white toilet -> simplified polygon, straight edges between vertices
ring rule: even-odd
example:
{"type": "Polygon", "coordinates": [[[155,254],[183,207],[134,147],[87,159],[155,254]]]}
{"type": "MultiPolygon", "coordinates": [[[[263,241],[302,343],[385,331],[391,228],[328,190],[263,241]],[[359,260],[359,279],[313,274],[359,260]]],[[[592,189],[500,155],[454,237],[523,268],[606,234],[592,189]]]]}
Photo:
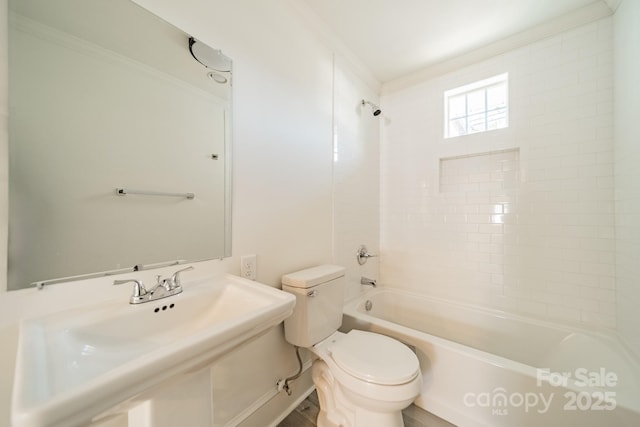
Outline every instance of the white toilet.
{"type": "Polygon", "coordinates": [[[422,381],[418,358],[407,346],[389,337],[375,333],[353,330],[345,334],[337,331],[342,321],[343,294],[345,268],[333,265],[324,265],[285,275],[282,279],[283,290],[292,293],[297,297],[293,315],[285,320],[285,339],[295,346],[307,348],[318,358],[313,363],[312,374],[318,393],[321,408],[317,423],[319,427],[403,427],[401,411],[413,402],[420,392],[422,381]]]}

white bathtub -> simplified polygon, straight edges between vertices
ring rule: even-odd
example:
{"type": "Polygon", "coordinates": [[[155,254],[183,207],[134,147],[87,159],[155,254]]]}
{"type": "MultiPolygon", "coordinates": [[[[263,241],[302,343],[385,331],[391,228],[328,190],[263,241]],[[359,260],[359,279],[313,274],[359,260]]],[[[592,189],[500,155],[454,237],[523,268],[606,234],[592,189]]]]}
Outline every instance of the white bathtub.
{"type": "Polygon", "coordinates": [[[343,330],[357,329],[368,330],[391,336],[414,347],[419,358],[424,381],[421,394],[415,404],[461,427],[474,426],[498,427],[503,426],[588,426],[601,427],[640,426],[640,366],[615,338],[549,323],[453,303],[406,292],[378,288],[347,304],[344,311],[343,330]],[[366,301],[372,301],[372,310],[366,310],[366,301]]]}

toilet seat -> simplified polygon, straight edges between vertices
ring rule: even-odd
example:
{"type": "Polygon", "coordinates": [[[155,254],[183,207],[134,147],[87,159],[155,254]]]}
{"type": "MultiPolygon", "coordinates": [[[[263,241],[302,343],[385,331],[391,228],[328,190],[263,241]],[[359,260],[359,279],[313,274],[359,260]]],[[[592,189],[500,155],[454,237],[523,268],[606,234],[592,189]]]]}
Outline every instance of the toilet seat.
{"type": "Polygon", "coordinates": [[[398,385],[407,383],[413,380],[418,376],[420,371],[417,357],[407,346],[389,337],[374,333],[357,330],[352,330],[337,340],[333,340],[327,349],[332,359],[338,367],[350,375],[366,382],[382,385],[398,385]]]}

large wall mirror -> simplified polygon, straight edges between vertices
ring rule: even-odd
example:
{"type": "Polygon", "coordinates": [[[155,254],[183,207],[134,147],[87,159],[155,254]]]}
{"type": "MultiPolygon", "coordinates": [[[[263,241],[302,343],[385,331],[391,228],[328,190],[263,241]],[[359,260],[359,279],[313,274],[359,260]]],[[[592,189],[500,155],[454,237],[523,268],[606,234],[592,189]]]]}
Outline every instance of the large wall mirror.
{"type": "Polygon", "coordinates": [[[226,56],[194,39],[129,0],[9,0],[9,117],[10,168],[8,290],[96,275],[150,268],[169,264],[231,256],[230,233],[231,60],[226,56]]]}

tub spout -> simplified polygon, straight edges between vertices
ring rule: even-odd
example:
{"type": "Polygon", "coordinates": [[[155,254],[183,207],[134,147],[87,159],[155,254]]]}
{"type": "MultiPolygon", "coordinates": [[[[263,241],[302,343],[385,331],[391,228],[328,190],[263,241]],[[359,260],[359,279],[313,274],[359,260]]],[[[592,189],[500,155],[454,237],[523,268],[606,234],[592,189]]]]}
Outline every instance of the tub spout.
{"type": "Polygon", "coordinates": [[[374,279],[370,279],[366,277],[362,276],[361,279],[361,285],[365,285],[375,287],[377,286],[376,280],[374,279]]]}

